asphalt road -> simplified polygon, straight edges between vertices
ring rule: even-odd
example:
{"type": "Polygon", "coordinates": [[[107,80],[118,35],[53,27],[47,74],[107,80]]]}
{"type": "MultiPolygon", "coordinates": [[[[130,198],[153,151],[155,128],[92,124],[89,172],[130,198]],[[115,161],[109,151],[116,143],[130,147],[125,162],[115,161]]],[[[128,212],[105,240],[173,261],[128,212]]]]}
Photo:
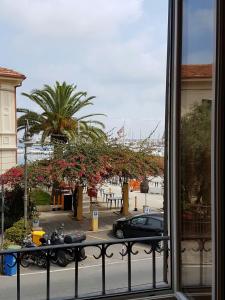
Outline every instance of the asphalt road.
{"type": "MultiPolygon", "coordinates": [[[[102,283],[102,278],[101,259],[94,259],[93,254],[97,255],[100,251],[95,247],[91,247],[86,249],[87,258],[83,261],[79,263],[79,295],[94,294],[101,293],[102,283]]],[[[127,258],[122,258],[119,252],[122,251],[122,245],[114,245],[109,247],[108,253],[113,253],[112,258],[106,258],[106,290],[123,290],[127,289],[128,274],[127,269],[127,258]]],[[[21,300],[28,300],[45,299],[46,295],[46,271],[35,266],[32,266],[26,269],[21,268],[21,300]]],[[[74,275],[75,271],[73,262],[65,268],[61,268],[52,264],[50,278],[51,278],[50,291],[51,299],[60,299],[60,297],[73,297],[75,289],[74,275]]],[[[146,245],[142,244],[134,245],[134,249],[139,251],[137,255],[132,255],[132,287],[135,288],[147,287],[151,288],[152,284],[152,256],[147,254],[143,251],[148,249],[146,245]]],[[[16,276],[0,276],[0,300],[12,300],[16,299],[16,276]]],[[[96,233],[87,232],[87,240],[91,241],[107,240],[112,237],[109,231],[103,231],[96,233]]],[[[162,256],[157,254],[156,262],[157,266],[156,278],[159,285],[163,284],[162,269],[162,256]]]]}
{"type": "MultiPolygon", "coordinates": [[[[46,271],[29,270],[29,272],[22,272],[21,281],[21,299],[26,300],[41,299],[45,299],[46,291],[46,271]]],[[[52,268],[51,275],[51,298],[54,299],[62,297],[72,297],[74,294],[74,268],[71,263],[67,268],[52,268]]],[[[80,265],[79,270],[79,295],[85,295],[89,293],[99,293],[101,290],[101,267],[100,262],[93,261],[86,265],[80,265]]],[[[124,290],[127,286],[127,261],[125,260],[112,259],[106,263],[106,290],[124,290]]],[[[152,278],[151,257],[140,258],[136,257],[132,261],[132,287],[145,286],[150,288],[152,285],[152,278]]],[[[16,276],[11,277],[1,277],[0,290],[0,300],[11,300],[16,299],[16,276]]],[[[162,284],[160,277],[162,277],[162,272],[159,270],[162,269],[162,261],[161,257],[157,257],[157,264],[159,271],[157,275],[157,281],[162,284]]]]}

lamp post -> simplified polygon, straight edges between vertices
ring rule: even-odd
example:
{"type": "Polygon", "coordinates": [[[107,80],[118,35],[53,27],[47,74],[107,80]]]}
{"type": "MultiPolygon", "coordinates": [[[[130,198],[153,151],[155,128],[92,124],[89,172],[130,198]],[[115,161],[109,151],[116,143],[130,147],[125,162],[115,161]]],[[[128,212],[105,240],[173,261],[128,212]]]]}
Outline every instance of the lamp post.
{"type": "Polygon", "coordinates": [[[26,120],[24,136],[24,165],[25,169],[24,184],[24,228],[27,229],[27,221],[28,217],[27,217],[28,199],[28,186],[27,184],[28,180],[27,163],[27,148],[32,146],[33,144],[30,132],[29,131],[29,124],[27,118],[26,120]]]}

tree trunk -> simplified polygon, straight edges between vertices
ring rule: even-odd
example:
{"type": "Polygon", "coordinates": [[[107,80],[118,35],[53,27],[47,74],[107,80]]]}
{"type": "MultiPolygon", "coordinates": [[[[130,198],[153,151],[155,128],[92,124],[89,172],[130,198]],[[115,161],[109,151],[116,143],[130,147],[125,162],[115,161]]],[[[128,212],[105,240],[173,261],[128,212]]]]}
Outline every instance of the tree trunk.
{"type": "Polygon", "coordinates": [[[77,214],[76,218],[78,221],[82,221],[83,219],[83,186],[79,185],[78,187],[77,200],[77,214]]]}
{"type": "Polygon", "coordinates": [[[127,216],[129,213],[129,186],[127,182],[125,182],[123,183],[122,192],[123,204],[122,211],[122,215],[127,216]]]}

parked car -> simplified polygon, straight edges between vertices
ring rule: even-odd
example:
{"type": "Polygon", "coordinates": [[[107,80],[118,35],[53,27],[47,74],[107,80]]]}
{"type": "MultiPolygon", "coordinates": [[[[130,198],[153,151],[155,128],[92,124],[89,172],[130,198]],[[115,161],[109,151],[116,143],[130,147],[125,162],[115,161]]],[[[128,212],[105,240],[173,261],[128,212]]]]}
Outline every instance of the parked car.
{"type": "Polygon", "coordinates": [[[164,227],[163,222],[163,213],[151,213],[149,214],[142,214],[126,218],[121,218],[114,222],[113,227],[113,233],[116,237],[120,239],[125,238],[146,237],[157,236],[161,236],[163,232],[164,227]]]}

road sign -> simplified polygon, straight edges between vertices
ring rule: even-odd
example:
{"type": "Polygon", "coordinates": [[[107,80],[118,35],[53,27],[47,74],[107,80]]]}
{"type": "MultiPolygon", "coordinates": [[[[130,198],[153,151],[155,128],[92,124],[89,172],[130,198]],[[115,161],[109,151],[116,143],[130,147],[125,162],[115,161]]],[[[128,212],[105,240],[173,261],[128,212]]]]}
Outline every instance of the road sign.
{"type": "Polygon", "coordinates": [[[151,208],[148,206],[144,205],[143,207],[143,211],[145,214],[149,214],[151,212],[151,208]]]}
{"type": "Polygon", "coordinates": [[[93,218],[98,218],[98,210],[93,210],[93,218]]]}

